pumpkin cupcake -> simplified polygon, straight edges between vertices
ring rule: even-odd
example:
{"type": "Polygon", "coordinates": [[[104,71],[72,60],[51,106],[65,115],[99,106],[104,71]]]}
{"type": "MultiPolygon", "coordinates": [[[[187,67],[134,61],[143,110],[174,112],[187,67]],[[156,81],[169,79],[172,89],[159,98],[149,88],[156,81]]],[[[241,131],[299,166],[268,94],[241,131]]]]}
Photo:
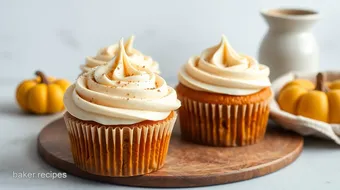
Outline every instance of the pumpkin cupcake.
{"type": "MultiPolygon", "coordinates": [[[[86,72],[95,67],[106,63],[112,59],[114,57],[119,46],[118,44],[114,44],[109,46],[102,48],[98,51],[96,56],[88,56],[87,55],[85,64],[81,65],[80,68],[82,72],[86,72]]],[[[142,66],[148,67],[151,71],[157,74],[160,74],[159,65],[159,64],[150,57],[145,55],[139,51],[133,48],[133,44],[134,42],[135,36],[131,36],[126,42],[124,46],[125,48],[126,53],[129,58],[135,60],[134,62],[138,63],[142,66]]]]}
{"type": "Polygon", "coordinates": [[[168,86],[164,79],[147,68],[138,63],[136,59],[131,59],[127,54],[124,47],[123,41],[121,40],[114,58],[106,64],[96,67],[81,75],[74,84],[67,89],[64,97],[64,101],[67,111],[64,115],[71,143],[71,148],[75,164],[83,170],[93,174],[106,176],[121,177],[141,175],[155,171],[161,168],[164,164],[165,158],[167,154],[171,133],[177,116],[175,111],[180,107],[180,102],[177,98],[176,91],[172,88],[168,86]]]}
{"type": "Polygon", "coordinates": [[[272,96],[272,92],[270,88],[269,71],[269,67],[259,64],[253,57],[238,54],[230,45],[224,35],[221,42],[217,45],[207,49],[199,56],[193,56],[188,61],[180,70],[179,75],[179,83],[176,88],[178,96],[182,103],[182,107],[179,110],[179,115],[182,137],[187,140],[202,144],[214,146],[240,146],[253,144],[261,140],[264,136],[266,130],[269,111],[269,102],[272,96]]]}

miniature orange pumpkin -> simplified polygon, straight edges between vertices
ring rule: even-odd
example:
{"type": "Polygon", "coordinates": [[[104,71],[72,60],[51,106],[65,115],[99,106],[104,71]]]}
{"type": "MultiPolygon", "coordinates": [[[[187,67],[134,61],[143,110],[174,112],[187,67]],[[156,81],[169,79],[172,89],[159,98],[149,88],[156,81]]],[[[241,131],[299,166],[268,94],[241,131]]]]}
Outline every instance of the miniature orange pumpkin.
{"type": "Polygon", "coordinates": [[[23,110],[37,114],[44,114],[55,113],[64,110],[63,97],[64,93],[70,84],[67,80],[61,79],[57,80],[51,77],[46,77],[40,70],[35,73],[38,76],[34,79],[24,81],[19,84],[16,91],[16,99],[19,105],[23,110]]]}
{"type": "Polygon", "coordinates": [[[281,109],[292,114],[299,115],[313,119],[325,122],[332,123],[340,123],[340,81],[329,82],[327,86],[324,78],[327,78],[326,74],[320,72],[317,76],[317,83],[316,87],[311,81],[303,79],[297,79],[290,82],[285,85],[280,92],[278,99],[278,103],[281,109]]]}

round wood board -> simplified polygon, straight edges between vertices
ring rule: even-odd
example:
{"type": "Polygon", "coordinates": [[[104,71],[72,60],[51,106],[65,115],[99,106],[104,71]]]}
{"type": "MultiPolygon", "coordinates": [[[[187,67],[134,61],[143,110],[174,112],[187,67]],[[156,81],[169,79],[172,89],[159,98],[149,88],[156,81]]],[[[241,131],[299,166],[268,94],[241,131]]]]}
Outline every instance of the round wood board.
{"type": "Polygon", "coordinates": [[[83,178],[104,182],[132,186],[157,187],[189,187],[215,185],[245,180],[271,173],[284,167],[291,163],[298,157],[302,150],[303,144],[303,138],[295,134],[276,128],[269,127],[264,140],[257,144],[243,147],[228,148],[218,147],[213,147],[198,145],[181,140],[179,134],[175,132],[172,137],[165,165],[162,169],[156,172],[142,176],[132,177],[106,177],[90,174],[77,168],[74,163],[70,149],[69,140],[66,127],[63,119],[58,119],[45,127],[40,133],[38,139],[38,150],[42,158],[52,166],[71,174],[83,178]]]}

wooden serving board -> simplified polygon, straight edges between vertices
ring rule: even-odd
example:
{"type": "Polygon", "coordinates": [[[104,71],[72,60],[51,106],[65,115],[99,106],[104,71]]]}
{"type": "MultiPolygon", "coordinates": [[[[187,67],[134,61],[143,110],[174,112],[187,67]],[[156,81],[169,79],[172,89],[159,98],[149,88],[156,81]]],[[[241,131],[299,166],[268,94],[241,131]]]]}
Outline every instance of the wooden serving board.
{"type": "Polygon", "coordinates": [[[298,157],[302,150],[303,144],[303,138],[293,133],[288,132],[278,128],[269,127],[264,140],[257,144],[249,146],[231,148],[213,147],[198,145],[181,140],[178,133],[173,134],[165,166],[160,170],[156,172],[142,176],[120,178],[122,177],[106,177],[90,174],[79,169],[75,166],[72,156],[66,127],[63,119],[58,119],[45,127],[40,133],[38,139],[38,150],[42,158],[52,166],[73,175],[88,179],[104,182],[132,186],[157,187],[188,187],[203,186],[227,183],[249,179],[271,173],[280,169],[291,163],[298,157]]]}

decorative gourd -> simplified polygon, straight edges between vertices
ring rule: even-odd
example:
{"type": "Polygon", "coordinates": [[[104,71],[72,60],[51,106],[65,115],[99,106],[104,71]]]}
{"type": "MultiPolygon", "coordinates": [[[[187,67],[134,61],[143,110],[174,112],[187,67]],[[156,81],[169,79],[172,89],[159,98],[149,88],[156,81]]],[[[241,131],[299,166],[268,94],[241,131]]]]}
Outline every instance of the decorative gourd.
{"type": "Polygon", "coordinates": [[[325,73],[318,73],[317,78],[316,87],[311,81],[303,79],[297,79],[290,82],[285,85],[280,92],[278,99],[278,103],[281,109],[292,114],[299,115],[313,119],[325,122],[332,123],[340,123],[340,80],[333,81],[326,84],[326,80],[327,76],[325,73]]]}
{"type": "Polygon", "coordinates": [[[19,84],[16,91],[16,99],[20,107],[25,111],[37,114],[47,114],[59,112],[64,109],[63,98],[64,93],[70,84],[67,80],[61,79],[56,80],[52,77],[46,77],[40,70],[35,73],[38,76],[34,79],[24,81],[19,84]]]}

